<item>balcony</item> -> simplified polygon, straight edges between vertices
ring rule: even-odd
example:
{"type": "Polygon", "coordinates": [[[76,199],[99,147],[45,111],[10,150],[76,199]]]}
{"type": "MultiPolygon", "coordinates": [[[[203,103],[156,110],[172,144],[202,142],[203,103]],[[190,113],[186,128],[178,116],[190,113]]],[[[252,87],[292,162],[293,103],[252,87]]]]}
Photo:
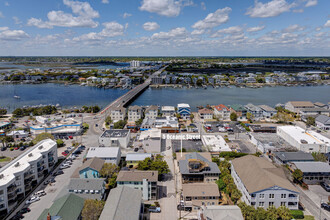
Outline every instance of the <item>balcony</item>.
{"type": "Polygon", "coordinates": [[[32,185],[30,183],[29,185],[25,185],[25,191],[30,191],[32,189],[32,185]]]}
{"type": "Polygon", "coordinates": [[[16,190],[16,185],[12,185],[7,188],[7,192],[8,194],[16,190]]]}
{"type": "Polygon", "coordinates": [[[15,199],[17,198],[17,194],[15,190],[14,192],[8,193],[8,197],[7,195],[8,200],[15,199]]]}

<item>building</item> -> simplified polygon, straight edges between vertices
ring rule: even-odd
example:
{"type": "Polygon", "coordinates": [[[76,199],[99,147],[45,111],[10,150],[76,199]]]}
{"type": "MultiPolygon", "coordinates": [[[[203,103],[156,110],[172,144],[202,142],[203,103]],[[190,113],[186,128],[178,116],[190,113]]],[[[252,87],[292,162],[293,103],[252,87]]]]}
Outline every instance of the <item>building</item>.
{"type": "Polygon", "coordinates": [[[26,151],[6,165],[0,169],[0,213],[5,213],[12,210],[16,206],[18,201],[22,199],[36,186],[41,182],[44,178],[53,168],[57,161],[57,146],[56,142],[50,139],[47,139],[40,142],[26,151]]]}
{"type": "Polygon", "coordinates": [[[199,220],[244,220],[241,210],[237,205],[224,205],[222,206],[206,206],[199,210],[197,218],[199,220]]]}
{"type": "Polygon", "coordinates": [[[125,120],[126,114],[126,109],[122,107],[115,107],[110,109],[110,116],[114,123],[115,122],[122,120],[125,120]]]}
{"type": "Polygon", "coordinates": [[[184,209],[187,210],[195,210],[195,211],[199,210],[203,207],[201,206],[219,205],[220,195],[219,188],[218,190],[218,185],[215,183],[192,183],[188,184],[182,184],[182,193],[184,209]]]}
{"type": "Polygon", "coordinates": [[[323,130],[330,130],[330,117],[328,116],[322,115],[320,115],[315,118],[315,123],[317,127],[323,130]]]}
{"type": "Polygon", "coordinates": [[[177,105],[178,113],[180,114],[181,118],[185,119],[189,119],[190,117],[191,112],[190,105],[188,104],[182,103],[177,105]]]}
{"type": "Polygon", "coordinates": [[[110,193],[107,199],[102,212],[100,216],[99,220],[110,220],[108,219],[115,220],[139,220],[142,218],[143,212],[142,194],[140,190],[134,189],[130,187],[122,186],[118,186],[110,191],[110,193]]]}
{"type": "MultiPolygon", "coordinates": [[[[203,182],[205,183],[214,182],[219,179],[220,172],[219,168],[216,163],[212,162],[211,163],[211,159],[208,159],[196,152],[191,152],[193,153],[185,153],[182,157],[177,155],[178,165],[179,163],[179,169],[182,176],[182,183],[203,182]]],[[[210,153],[206,153],[210,156],[208,157],[211,158],[210,153]]]]}
{"type": "Polygon", "coordinates": [[[309,101],[290,101],[285,104],[285,109],[286,109],[292,112],[299,114],[301,110],[306,109],[313,108],[315,107],[313,103],[309,101]]]}
{"type": "Polygon", "coordinates": [[[245,108],[247,111],[248,112],[252,115],[252,118],[250,119],[261,120],[259,119],[263,118],[263,110],[261,108],[250,103],[246,105],[245,104],[245,108]]]}
{"type": "Polygon", "coordinates": [[[278,168],[264,158],[260,158],[252,155],[249,155],[232,160],[231,170],[231,174],[237,187],[242,193],[241,200],[245,202],[246,204],[254,206],[256,208],[261,207],[266,209],[271,206],[275,206],[277,208],[284,205],[290,209],[298,209],[299,195],[296,188],[287,179],[282,168],[278,168]]]}
{"type": "Polygon", "coordinates": [[[204,146],[208,148],[210,152],[223,152],[227,151],[228,152],[232,151],[231,149],[224,139],[221,135],[202,135],[202,142],[204,146]]]}
{"type": "Polygon", "coordinates": [[[126,129],[113,129],[109,130],[105,130],[101,136],[99,138],[99,144],[100,146],[109,147],[115,147],[128,148],[130,140],[130,130],[126,129]]]}
{"type": "Polygon", "coordinates": [[[299,113],[300,116],[308,117],[310,116],[314,116],[314,117],[318,115],[322,115],[329,116],[330,110],[328,109],[323,108],[319,108],[313,107],[315,108],[305,108],[300,110],[299,113]]]}
{"type": "Polygon", "coordinates": [[[200,118],[205,120],[209,120],[213,119],[213,110],[205,108],[201,109],[199,109],[198,112],[198,114],[200,118]]]}
{"type": "Polygon", "coordinates": [[[235,113],[237,115],[238,119],[241,119],[242,120],[246,118],[247,109],[243,106],[239,104],[235,104],[230,106],[231,113],[235,113]]]}
{"type": "Polygon", "coordinates": [[[179,125],[178,120],[176,117],[166,116],[164,117],[158,117],[155,119],[145,118],[143,121],[140,129],[141,131],[150,129],[151,128],[156,128],[161,130],[163,134],[164,133],[178,133],[179,129],[179,125]]]}
{"type": "Polygon", "coordinates": [[[15,139],[20,139],[28,137],[28,133],[23,130],[19,130],[17,131],[12,131],[7,134],[7,136],[10,136],[14,138],[15,139]]]}
{"type": "Polygon", "coordinates": [[[119,147],[90,147],[86,155],[86,158],[87,160],[92,159],[95,157],[102,159],[106,162],[104,163],[112,163],[118,165],[120,161],[121,157],[121,152],[119,147]]]}
{"type": "Polygon", "coordinates": [[[147,118],[156,119],[156,118],[158,115],[158,106],[152,105],[148,107],[147,107],[145,111],[145,118],[147,118]]]}
{"type": "Polygon", "coordinates": [[[277,134],[286,141],[290,144],[296,148],[301,151],[308,152],[316,152],[325,153],[330,152],[330,139],[316,132],[312,131],[306,131],[303,129],[297,126],[278,126],[277,129],[277,134]]]}
{"type": "Polygon", "coordinates": [[[96,178],[100,178],[100,172],[103,166],[105,161],[102,159],[95,157],[93,158],[88,160],[83,163],[83,165],[78,168],[74,173],[72,177],[75,178],[85,178],[89,179],[96,178]]]}
{"type": "Polygon", "coordinates": [[[128,109],[128,122],[134,122],[140,119],[142,119],[142,108],[140,106],[134,105],[136,106],[130,106],[128,109]]]}
{"type": "Polygon", "coordinates": [[[175,112],[175,107],[173,106],[162,106],[161,111],[163,117],[170,116],[172,117],[175,116],[176,110],[175,112]]]}
{"type": "Polygon", "coordinates": [[[163,84],[163,80],[165,80],[165,78],[161,76],[155,76],[151,77],[151,83],[153,84],[157,84],[155,85],[159,84],[163,84]]]}
{"type": "Polygon", "coordinates": [[[329,107],[325,104],[320,102],[315,102],[314,105],[316,108],[323,108],[327,109],[329,107]]]}
{"type": "Polygon", "coordinates": [[[309,153],[303,152],[304,151],[299,151],[297,152],[274,152],[273,155],[273,159],[276,163],[281,165],[296,162],[312,162],[314,161],[314,157],[309,153]]]}
{"type": "Polygon", "coordinates": [[[157,153],[161,152],[161,130],[156,128],[152,128],[147,130],[141,131],[139,138],[138,136],[138,141],[134,142],[134,148],[142,149],[145,151],[143,152],[153,153],[157,153]]]}
{"type": "Polygon", "coordinates": [[[214,115],[220,119],[225,120],[230,120],[230,109],[226,106],[222,104],[215,106],[214,109],[214,115]]]}
{"type": "Polygon", "coordinates": [[[261,110],[263,115],[263,117],[267,118],[271,118],[277,114],[277,110],[267,105],[260,105],[258,106],[261,110]]]}
{"type": "Polygon", "coordinates": [[[321,182],[325,182],[329,184],[330,184],[330,166],[328,163],[324,162],[319,162],[313,161],[315,162],[295,162],[290,166],[293,170],[298,169],[302,171],[303,173],[303,181],[304,183],[313,185],[316,184],[320,184],[321,182]]]}
{"type": "Polygon", "coordinates": [[[254,144],[261,153],[269,153],[277,151],[294,150],[296,149],[277,135],[278,134],[272,133],[250,133],[249,135],[251,144],[254,144]]]}
{"type": "Polygon", "coordinates": [[[130,67],[135,68],[142,66],[141,65],[141,61],[132,60],[131,62],[130,60],[130,67]]]}
{"type": "Polygon", "coordinates": [[[147,158],[151,158],[152,154],[150,153],[127,153],[126,158],[126,167],[135,169],[140,161],[142,161],[147,158]]]}
{"type": "Polygon", "coordinates": [[[84,204],[84,199],[76,195],[69,193],[55,200],[51,207],[49,209],[45,209],[41,214],[38,219],[39,220],[59,219],[64,220],[77,220],[81,219],[81,214],[84,204]]]}
{"type": "Polygon", "coordinates": [[[130,187],[134,189],[140,189],[142,192],[142,196],[143,200],[156,200],[158,197],[157,183],[158,181],[158,171],[148,171],[133,170],[129,171],[120,171],[117,176],[117,185],[120,186],[125,186],[130,187]]]}
{"type": "Polygon", "coordinates": [[[95,178],[91,179],[85,178],[71,178],[69,184],[67,188],[69,193],[72,193],[81,197],[85,199],[95,199],[100,200],[104,199],[105,193],[105,178],[95,178]]]}

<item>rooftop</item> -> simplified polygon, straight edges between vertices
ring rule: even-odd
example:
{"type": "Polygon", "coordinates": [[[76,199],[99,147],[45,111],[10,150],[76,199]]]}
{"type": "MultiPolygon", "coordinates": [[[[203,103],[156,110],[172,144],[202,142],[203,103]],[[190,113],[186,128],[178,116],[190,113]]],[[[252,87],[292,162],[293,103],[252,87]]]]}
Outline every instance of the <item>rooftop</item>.
{"type": "Polygon", "coordinates": [[[179,161],[179,165],[180,173],[183,174],[197,174],[218,173],[220,176],[220,172],[219,168],[216,163],[213,162],[208,160],[196,152],[192,152],[184,155],[184,159],[179,161]],[[200,165],[198,169],[196,171],[195,166],[192,166],[192,162],[194,164],[199,163],[200,165]],[[204,169],[207,167],[208,167],[208,169],[204,169]]]}
{"type": "Polygon", "coordinates": [[[304,151],[299,151],[297,152],[276,152],[274,153],[276,157],[278,157],[281,161],[285,162],[294,161],[314,161],[314,157],[309,153],[303,152],[304,151]]]}
{"type": "Polygon", "coordinates": [[[207,219],[216,220],[242,220],[244,219],[242,215],[241,209],[236,205],[225,205],[221,206],[206,206],[204,210],[203,211],[203,217],[207,219]]]}
{"type": "Polygon", "coordinates": [[[292,103],[290,104],[297,108],[302,107],[309,107],[313,108],[314,106],[314,104],[312,102],[308,101],[290,101],[287,103],[292,103]]]}
{"type": "Polygon", "coordinates": [[[110,130],[105,130],[101,136],[101,138],[114,138],[127,137],[128,133],[129,135],[129,130],[125,129],[114,129],[110,130]]]}
{"type": "Polygon", "coordinates": [[[220,196],[218,185],[215,183],[191,183],[187,184],[182,184],[183,195],[186,197],[187,196],[195,197],[212,196],[220,196]]]}
{"type": "Polygon", "coordinates": [[[131,111],[140,111],[143,109],[139,106],[135,105],[133,106],[129,106],[128,110],[131,111]]]}
{"type": "Polygon", "coordinates": [[[222,104],[220,104],[214,107],[219,111],[224,111],[222,110],[230,111],[230,109],[226,106],[222,104]]]}
{"type": "Polygon", "coordinates": [[[139,140],[143,140],[151,138],[161,138],[161,130],[157,128],[152,128],[147,130],[141,131],[139,138],[139,140]]]}
{"type": "Polygon", "coordinates": [[[330,117],[324,115],[320,115],[316,117],[315,120],[316,121],[326,125],[330,125],[330,117]]]}
{"type": "Polygon", "coordinates": [[[142,179],[147,179],[148,181],[155,182],[158,180],[158,171],[145,171],[135,170],[131,170],[129,171],[120,171],[118,174],[117,178],[117,182],[120,181],[137,181],[141,182],[144,180],[142,179]]]}
{"type": "Polygon", "coordinates": [[[205,108],[201,109],[199,109],[198,112],[200,114],[213,114],[213,110],[205,108]]]}
{"type": "Polygon", "coordinates": [[[91,179],[85,178],[71,178],[68,186],[68,190],[101,190],[103,187],[105,182],[105,178],[95,178],[91,179]]]}
{"type": "Polygon", "coordinates": [[[259,105],[258,107],[265,111],[272,112],[276,112],[277,110],[272,107],[271,107],[267,105],[259,105]]]}
{"type": "Polygon", "coordinates": [[[304,173],[318,173],[323,172],[330,173],[330,165],[328,163],[324,162],[318,162],[314,161],[316,162],[294,162],[294,165],[304,173]]]}
{"type": "Polygon", "coordinates": [[[154,105],[149,105],[151,106],[147,107],[145,111],[148,112],[149,111],[153,111],[158,110],[158,106],[154,105]]]}
{"type": "Polygon", "coordinates": [[[142,161],[146,158],[150,157],[153,155],[150,153],[127,153],[126,157],[126,161],[142,161]]]}
{"type": "Polygon", "coordinates": [[[120,151],[119,147],[92,147],[91,149],[90,147],[86,156],[86,158],[92,158],[96,157],[101,158],[117,158],[118,154],[119,150],[120,151]]]}
{"type": "Polygon", "coordinates": [[[202,141],[205,146],[209,148],[210,151],[215,152],[232,151],[231,149],[224,139],[221,135],[203,135],[202,137],[202,141]]]}
{"type": "Polygon", "coordinates": [[[243,157],[232,160],[232,163],[236,172],[240,178],[247,190],[250,194],[258,191],[270,188],[276,186],[296,192],[298,190],[290,183],[286,177],[282,168],[278,168],[264,158],[260,158],[252,155],[248,155],[243,157]]]}
{"type": "Polygon", "coordinates": [[[91,159],[86,161],[86,163],[85,161],[81,167],[79,167],[79,171],[80,171],[88,167],[93,169],[99,171],[101,170],[103,166],[105,161],[102,159],[95,157],[91,159]]]}
{"type": "Polygon", "coordinates": [[[175,107],[173,106],[162,106],[161,110],[164,111],[175,111],[175,107]]]}
{"type": "Polygon", "coordinates": [[[176,107],[181,108],[190,108],[190,105],[185,103],[181,103],[176,105],[178,106],[176,107]]]}
{"type": "Polygon", "coordinates": [[[270,148],[274,150],[279,149],[296,149],[293,147],[288,143],[280,137],[275,133],[269,133],[255,132],[250,134],[259,142],[264,145],[268,145],[269,147],[270,148]]]}

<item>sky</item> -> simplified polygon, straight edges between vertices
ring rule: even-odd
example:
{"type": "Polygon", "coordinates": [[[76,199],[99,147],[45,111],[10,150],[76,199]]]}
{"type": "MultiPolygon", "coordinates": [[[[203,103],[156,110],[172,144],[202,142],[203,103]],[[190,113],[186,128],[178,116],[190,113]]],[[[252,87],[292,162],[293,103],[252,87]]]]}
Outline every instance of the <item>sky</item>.
{"type": "Polygon", "coordinates": [[[0,56],[330,56],[330,0],[88,0],[0,0],[0,56]]]}

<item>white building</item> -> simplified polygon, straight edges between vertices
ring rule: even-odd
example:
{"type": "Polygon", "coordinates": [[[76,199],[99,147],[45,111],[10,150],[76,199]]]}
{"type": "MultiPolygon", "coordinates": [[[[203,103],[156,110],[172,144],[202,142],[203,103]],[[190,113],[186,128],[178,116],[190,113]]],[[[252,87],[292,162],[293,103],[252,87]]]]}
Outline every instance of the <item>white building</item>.
{"type": "Polygon", "coordinates": [[[221,135],[203,135],[202,138],[202,142],[204,146],[208,148],[210,152],[219,152],[232,151],[231,149],[224,139],[221,135]]]}
{"type": "Polygon", "coordinates": [[[218,118],[224,120],[230,120],[230,113],[231,113],[229,108],[226,106],[222,104],[215,106],[214,109],[214,115],[218,118]]]}
{"type": "Polygon", "coordinates": [[[264,117],[266,118],[270,118],[277,114],[277,110],[267,105],[259,105],[258,107],[262,110],[263,114],[264,117]]]}
{"type": "Polygon", "coordinates": [[[134,105],[136,106],[130,106],[128,109],[128,122],[134,122],[142,118],[142,108],[140,106],[134,105]]]}
{"type": "Polygon", "coordinates": [[[18,200],[22,199],[36,186],[41,182],[46,175],[50,172],[57,161],[57,146],[56,142],[50,139],[47,139],[40,142],[0,169],[0,212],[4,211],[11,211],[17,204],[18,200]]]}
{"type": "Polygon", "coordinates": [[[198,114],[201,119],[208,120],[212,120],[213,118],[213,110],[205,108],[201,109],[199,109],[198,112],[198,114]]]}
{"type": "Polygon", "coordinates": [[[133,60],[131,61],[130,62],[130,67],[137,68],[135,67],[140,67],[141,66],[141,62],[139,61],[133,60]]]}
{"type": "Polygon", "coordinates": [[[189,119],[190,117],[191,112],[190,105],[185,103],[181,103],[177,105],[178,113],[180,114],[181,118],[185,119],[189,119]]]}
{"type": "Polygon", "coordinates": [[[136,147],[143,148],[145,152],[152,153],[157,153],[161,152],[161,130],[157,128],[152,128],[147,130],[141,131],[140,135],[138,139],[138,142],[135,142],[134,145],[136,147]]]}
{"type": "Polygon", "coordinates": [[[315,122],[317,127],[322,129],[325,130],[330,130],[330,117],[323,115],[319,115],[319,116],[315,118],[315,122]]]}
{"type": "Polygon", "coordinates": [[[156,119],[156,118],[158,115],[158,106],[152,105],[148,107],[147,107],[145,111],[145,118],[147,118],[156,119]]]}
{"type": "Polygon", "coordinates": [[[86,155],[86,160],[91,159],[95,157],[102,159],[106,162],[104,163],[112,163],[118,165],[120,161],[121,157],[121,151],[119,147],[90,147],[86,155]]]}
{"type": "Polygon", "coordinates": [[[176,110],[175,112],[175,107],[173,106],[162,106],[161,110],[162,114],[162,116],[175,116],[176,110]]]}
{"type": "Polygon", "coordinates": [[[114,129],[110,130],[105,130],[101,136],[99,138],[99,145],[103,147],[116,147],[127,148],[129,144],[130,140],[130,130],[126,129],[114,129]]]}
{"type": "Polygon", "coordinates": [[[242,193],[241,200],[247,204],[255,207],[256,208],[260,207],[266,209],[271,206],[275,206],[277,208],[281,206],[285,206],[294,210],[298,209],[299,195],[296,188],[288,181],[282,168],[278,168],[264,158],[260,158],[252,155],[242,157],[232,160],[231,170],[231,174],[237,187],[242,193]]]}
{"type": "Polygon", "coordinates": [[[16,139],[19,139],[28,137],[28,133],[23,130],[20,130],[16,131],[12,131],[7,134],[7,136],[11,136],[16,139]]]}
{"type": "Polygon", "coordinates": [[[296,126],[278,126],[277,129],[277,134],[286,141],[293,146],[299,150],[302,151],[312,153],[310,152],[315,152],[326,153],[330,152],[330,139],[316,132],[312,131],[308,131],[296,126]]]}
{"type": "Polygon", "coordinates": [[[110,111],[110,116],[112,121],[115,122],[122,120],[124,120],[126,116],[126,109],[122,107],[118,108],[112,108],[110,111]]]}

